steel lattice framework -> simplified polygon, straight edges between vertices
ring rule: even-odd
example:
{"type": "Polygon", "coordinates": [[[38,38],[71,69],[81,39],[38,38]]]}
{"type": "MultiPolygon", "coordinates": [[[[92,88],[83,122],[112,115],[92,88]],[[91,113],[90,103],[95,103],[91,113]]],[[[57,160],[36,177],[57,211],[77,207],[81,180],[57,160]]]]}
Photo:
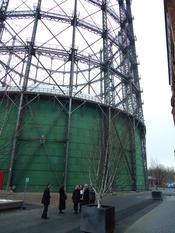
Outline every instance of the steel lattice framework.
{"type": "MultiPolygon", "coordinates": [[[[140,85],[139,80],[137,58],[135,48],[135,41],[131,11],[131,0],[23,0],[2,0],[0,8],[0,91],[5,93],[14,92],[19,92],[20,98],[16,130],[19,128],[24,95],[27,93],[47,93],[50,95],[66,95],[69,99],[67,138],[67,143],[69,139],[71,119],[72,99],[76,98],[93,101],[111,108],[116,108],[124,112],[143,123],[143,116],[140,85]]],[[[12,157],[10,169],[12,168],[17,140],[17,135],[13,143],[12,157]]],[[[69,142],[66,145],[66,156],[68,156],[69,142]]],[[[12,174],[9,171],[9,185],[12,174]]]]}

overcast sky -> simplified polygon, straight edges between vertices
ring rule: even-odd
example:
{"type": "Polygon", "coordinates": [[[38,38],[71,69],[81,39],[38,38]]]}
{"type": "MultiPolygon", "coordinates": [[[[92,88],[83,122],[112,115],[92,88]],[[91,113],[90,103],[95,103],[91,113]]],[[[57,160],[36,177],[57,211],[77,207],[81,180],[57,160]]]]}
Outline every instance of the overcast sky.
{"type": "Polygon", "coordinates": [[[146,136],[147,144],[147,155],[148,167],[151,163],[151,161],[156,161],[161,164],[170,167],[175,167],[175,159],[174,155],[175,145],[175,129],[171,112],[171,107],[170,103],[171,95],[171,89],[168,83],[168,71],[167,62],[166,45],[165,32],[164,15],[163,0],[132,0],[132,11],[134,18],[134,29],[137,39],[136,44],[136,48],[138,59],[140,63],[139,68],[139,72],[141,79],[141,86],[143,90],[142,98],[144,103],[143,107],[145,122],[147,130],[146,136]]]}

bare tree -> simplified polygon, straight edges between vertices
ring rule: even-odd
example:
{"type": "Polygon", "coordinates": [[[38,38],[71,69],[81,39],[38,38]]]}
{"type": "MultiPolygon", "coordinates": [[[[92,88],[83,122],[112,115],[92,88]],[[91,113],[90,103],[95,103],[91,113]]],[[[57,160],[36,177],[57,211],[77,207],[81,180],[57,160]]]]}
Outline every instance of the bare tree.
{"type": "Polygon", "coordinates": [[[159,187],[162,183],[175,183],[175,169],[173,167],[169,168],[171,167],[166,167],[156,161],[151,161],[151,165],[148,169],[148,175],[152,176],[156,179],[156,183],[159,187]]]}
{"type": "Polygon", "coordinates": [[[152,159],[151,164],[151,165],[148,170],[148,175],[153,176],[156,180],[156,185],[158,186],[162,186],[160,185],[164,182],[166,182],[167,177],[168,173],[168,169],[163,165],[159,163],[159,162],[155,160],[154,162],[152,159]]]}
{"type": "Polygon", "coordinates": [[[89,176],[90,184],[93,188],[95,192],[98,206],[98,208],[100,208],[103,195],[107,192],[111,192],[113,187],[114,181],[116,182],[117,179],[119,175],[119,171],[120,163],[123,157],[124,151],[123,153],[123,148],[120,144],[117,149],[116,146],[116,142],[122,141],[122,146],[125,142],[127,135],[127,130],[124,131],[122,136],[120,136],[120,139],[116,128],[114,122],[111,121],[112,129],[109,125],[109,129],[105,124],[101,128],[98,133],[98,138],[96,144],[94,144],[94,147],[91,154],[89,156],[89,176]]]}

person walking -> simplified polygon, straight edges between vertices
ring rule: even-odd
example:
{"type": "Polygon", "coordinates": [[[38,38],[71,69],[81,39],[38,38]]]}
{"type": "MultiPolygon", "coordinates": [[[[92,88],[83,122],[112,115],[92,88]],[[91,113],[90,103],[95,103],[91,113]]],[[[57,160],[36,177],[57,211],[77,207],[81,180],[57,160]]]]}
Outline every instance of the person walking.
{"type": "Polygon", "coordinates": [[[50,203],[50,197],[51,199],[50,193],[50,189],[51,185],[48,183],[43,193],[42,199],[41,202],[44,206],[43,212],[41,218],[44,219],[48,219],[47,215],[48,209],[48,207],[50,203]]]}
{"type": "Polygon", "coordinates": [[[64,185],[61,185],[59,191],[59,213],[61,214],[65,213],[63,211],[66,207],[66,202],[67,196],[64,189],[64,185]]]}
{"type": "Polygon", "coordinates": [[[78,205],[80,201],[80,190],[78,185],[76,185],[74,190],[72,194],[72,199],[74,206],[74,213],[77,214],[78,212],[78,205]]]}

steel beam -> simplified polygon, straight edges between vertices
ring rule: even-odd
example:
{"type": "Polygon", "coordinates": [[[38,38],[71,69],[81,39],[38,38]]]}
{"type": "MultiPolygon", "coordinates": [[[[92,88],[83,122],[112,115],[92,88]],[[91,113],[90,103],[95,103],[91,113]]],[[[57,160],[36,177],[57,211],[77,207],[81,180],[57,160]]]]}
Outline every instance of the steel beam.
{"type": "Polygon", "coordinates": [[[31,42],[29,50],[28,59],[25,72],[24,80],[22,88],[22,92],[21,92],[19,104],[17,118],[15,133],[13,141],[13,145],[12,150],[11,157],[10,161],[8,178],[7,185],[7,191],[13,182],[12,177],[13,177],[13,173],[14,163],[16,158],[17,144],[20,128],[22,116],[22,112],[24,95],[25,91],[26,91],[29,74],[30,70],[31,62],[33,54],[33,46],[35,41],[36,33],[39,17],[40,8],[41,4],[41,0],[38,0],[38,4],[36,9],[35,18],[32,35],[31,42]]]}
{"type": "Polygon", "coordinates": [[[69,87],[69,103],[67,119],[67,124],[66,141],[66,147],[65,158],[64,175],[64,184],[66,190],[67,185],[68,167],[69,152],[70,136],[71,121],[72,107],[72,102],[73,84],[74,75],[75,57],[76,53],[75,52],[75,41],[77,22],[77,0],[75,0],[74,3],[74,14],[72,22],[73,29],[72,36],[72,41],[71,58],[70,76],[69,87]]]}

